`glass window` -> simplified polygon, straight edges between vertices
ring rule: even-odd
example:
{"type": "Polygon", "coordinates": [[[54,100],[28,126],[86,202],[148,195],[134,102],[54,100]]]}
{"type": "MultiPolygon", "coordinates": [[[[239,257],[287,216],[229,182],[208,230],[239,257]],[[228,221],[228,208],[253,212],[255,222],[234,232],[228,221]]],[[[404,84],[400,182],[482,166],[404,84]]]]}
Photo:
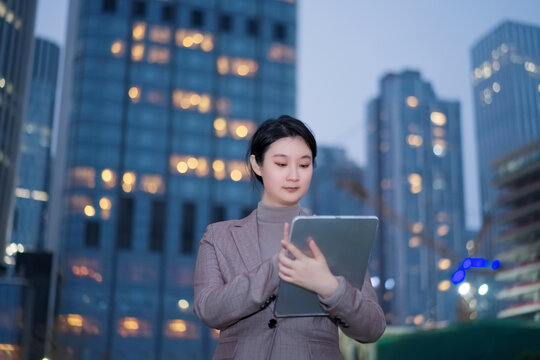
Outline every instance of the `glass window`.
{"type": "Polygon", "coordinates": [[[194,250],[195,221],[196,213],[196,204],[191,202],[182,204],[182,215],[181,244],[180,248],[182,253],[187,254],[192,254],[194,250]]]}
{"type": "Polygon", "coordinates": [[[232,31],[232,17],[229,15],[221,15],[219,16],[218,25],[218,29],[222,32],[228,32],[232,31]]]}
{"type": "Polygon", "coordinates": [[[99,247],[99,243],[100,225],[99,221],[94,220],[90,220],[86,222],[85,231],[85,238],[84,242],[87,247],[99,247]]]}
{"type": "Polygon", "coordinates": [[[129,197],[121,196],[119,200],[119,204],[117,228],[116,239],[118,248],[123,249],[130,249],[132,245],[132,224],[134,212],[134,199],[129,197]]]}
{"type": "Polygon", "coordinates": [[[163,247],[165,234],[166,205],[165,201],[161,199],[157,199],[152,201],[152,220],[150,233],[149,246],[151,251],[156,251],[160,252],[163,251],[163,247]]]}

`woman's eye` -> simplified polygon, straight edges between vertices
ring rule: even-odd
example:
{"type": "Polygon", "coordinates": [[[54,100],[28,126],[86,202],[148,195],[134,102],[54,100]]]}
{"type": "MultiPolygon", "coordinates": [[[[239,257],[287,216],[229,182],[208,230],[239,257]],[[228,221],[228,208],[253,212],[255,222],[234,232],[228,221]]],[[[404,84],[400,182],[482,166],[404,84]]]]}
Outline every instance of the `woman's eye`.
{"type": "Polygon", "coordinates": [[[285,167],[287,165],[283,163],[276,163],[277,166],[281,167],[285,167]]]}
{"type": "Polygon", "coordinates": [[[300,166],[303,168],[309,168],[311,164],[301,164],[300,166]]]}

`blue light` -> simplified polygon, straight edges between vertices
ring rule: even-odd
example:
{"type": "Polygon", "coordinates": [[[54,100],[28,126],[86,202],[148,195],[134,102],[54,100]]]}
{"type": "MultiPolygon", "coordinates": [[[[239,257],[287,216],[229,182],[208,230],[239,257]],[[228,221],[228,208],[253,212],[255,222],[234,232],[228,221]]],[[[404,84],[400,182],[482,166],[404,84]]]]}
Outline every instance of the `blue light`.
{"type": "Polygon", "coordinates": [[[486,259],[482,258],[475,258],[471,259],[471,266],[474,267],[487,267],[489,262],[486,259]]]}
{"type": "Polygon", "coordinates": [[[455,284],[457,284],[463,281],[465,278],[466,273],[465,272],[463,269],[459,269],[455,272],[454,272],[451,278],[452,282],[455,284]]]}
{"type": "Polygon", "coordinates": [[[495,270],[499,268],[500,266],[501,265],[499,260],[495,260],[493,261],[491,266],[493,270],[495,270]]]}
{"type": "Polygon", "coordinates": [[[463,269],[469,269],[471,267],[472,263],[472,262],[471,258],[466,258],[463,262],[462,267],[463,265],[463,269]]]}

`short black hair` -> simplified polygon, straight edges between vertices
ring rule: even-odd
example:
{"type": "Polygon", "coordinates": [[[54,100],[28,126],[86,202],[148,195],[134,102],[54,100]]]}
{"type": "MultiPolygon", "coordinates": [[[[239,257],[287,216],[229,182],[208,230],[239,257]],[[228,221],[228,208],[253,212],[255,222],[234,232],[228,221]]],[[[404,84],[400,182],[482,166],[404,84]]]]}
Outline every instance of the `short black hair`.
{"type": "Polygon", "coordinates": [[[317,152],[317,146],[315,138],[309,127],[299,120],[287,115],[282,115],[277,118],[270,118],[261,123],[252,137],[249,145],[247,157],[249,167],[252,178],[254,178],[262,184],[262,178],[254,172],[249,161],[250,156],[254,155],[257,163],[262,164],[264,160],[264,156],[270,145],[281,138],[292,137],[301,137],[306,143],[311,150],[313,166],[315,166],[315,159],[317,152]]]}

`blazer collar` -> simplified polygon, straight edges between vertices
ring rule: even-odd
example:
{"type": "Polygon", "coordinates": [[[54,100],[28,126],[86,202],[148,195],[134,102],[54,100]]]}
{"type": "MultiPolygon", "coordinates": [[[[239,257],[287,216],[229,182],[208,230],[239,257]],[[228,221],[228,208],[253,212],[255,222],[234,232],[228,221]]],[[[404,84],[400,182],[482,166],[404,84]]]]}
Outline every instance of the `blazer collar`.
{"type": "Polygon", "coordinates": [[[261,257],[258,239],[258,235],[256,209],[253,212],[243,219],[231,229],[232,235],[245,266],[249,270],[251,270],[258,266],[261,262],[261,257]]]}

